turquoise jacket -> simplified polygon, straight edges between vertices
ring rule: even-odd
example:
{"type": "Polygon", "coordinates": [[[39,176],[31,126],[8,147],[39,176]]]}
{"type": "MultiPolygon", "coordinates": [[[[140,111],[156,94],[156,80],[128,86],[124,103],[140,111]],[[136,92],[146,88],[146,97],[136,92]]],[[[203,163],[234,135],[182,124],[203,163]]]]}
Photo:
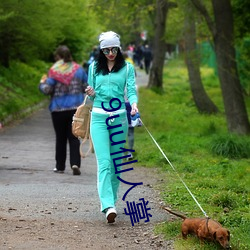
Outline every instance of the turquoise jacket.
{"type": "MultiPolygon", "coordinates": [[[[109,105],[110,100],[114,98],[118,98],[122,104],[121,109],[126,109],[124,97],[124,93],[126,93],[130,104],[137,103],[138,101],[135,81],[135,73],[134,66],[127,62],[126,65],[117,72],[110,72],[109,74],[105,75],[95,73],[95,61],[89,66],[88,77],[88,84],[95,89],[95,97],[90,97],[93,101],[93,107],[102,108],[102,102],[105,108],[110,109],[110,103],[109,105]]],[[[118,102],[112,102],[112,107],[118,107],[118,102]]]]}

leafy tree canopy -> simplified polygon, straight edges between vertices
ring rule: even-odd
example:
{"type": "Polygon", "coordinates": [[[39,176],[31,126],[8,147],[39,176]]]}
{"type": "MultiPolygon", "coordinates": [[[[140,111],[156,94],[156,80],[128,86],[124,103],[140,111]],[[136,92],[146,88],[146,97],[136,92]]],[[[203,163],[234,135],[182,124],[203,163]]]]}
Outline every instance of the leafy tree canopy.
{"type": "Polygon", "coordinates": [[[95,15],[92,10],[88,5],[90,1],[86,0],[72,1],[56,0],[58,1],[40,0],[28,0],[24,1],[10,0],[1,0],[0,5],[0,11],[1,15],[0,22],[0,53],[2,64],[12,59],[18,59],[25,62],[36,59],[48,60],[56,47],[60,44],[65,44],[70,47],[73,55],[76,60],[82,60],[83,56],[88,53],[96,39],[95,28],[97,26],[95,20],[95,15]]]}

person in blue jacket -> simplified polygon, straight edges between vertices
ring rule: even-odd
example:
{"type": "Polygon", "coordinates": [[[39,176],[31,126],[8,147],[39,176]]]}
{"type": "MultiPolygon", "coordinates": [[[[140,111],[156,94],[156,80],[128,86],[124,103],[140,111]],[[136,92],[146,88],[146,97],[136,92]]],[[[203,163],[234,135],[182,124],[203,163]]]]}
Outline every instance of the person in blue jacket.
{"type": "Polygon", "coordinates": [[[56,165],[53,172],[60,173],[64,173],[66,166],[67,146],[67,142],[69,142],[69,149],[70,165],[73,171],[73,175],[80,175],[81,173],[80,169],[81,159],[79,150],[80,142],[72,133],[72,118],[78,106],[83,103],[85,90],[87,81],[87,75],[83,68],[80,65],[73,61],[70,50],[67,46],[62,45],[57,48],[54,55],[56,61],[53,66],[49,70],[48,74],[41,79],[39,86],[40,91],[45,94],[51,96],[49,107],[51,113],[52,121],[56,137],[56,150],[55,155],[56,165]]]}
{"type": "Polygon", "coordinates": [[[126,89],[128,101],[131,103],[131,115],[138,113],[137,102],[137,94],[135,86],[135,71],[133,65],[125,62],[124,58],[121,52],[120,41],[120,36],[116,33],[111,31],[101,33],[99,37],[100,47],[100,52],[98,58],[90,65],[88,75],[88,82],[89,86],[86,88],[86,92],[93,101],[93,107],[91,117],[90,132],[94,147],[97,163],[98,170],[97,177],[97,185],[101,206],[101,211],[106,214],[107,222],[114,223],[117,213],[115,205],[118,198],[118,193],[119,181],[116,176],[120,176],[118,165],[122,163],[122,159],[115,160],[115,165],[113,159],[118,158],[123,156],[123,152],[118,153],[125,144],[127,136],[128,126],[127,116],[124,97],[124,92],[126,89]],[[111,140],[122,143],[117,144],[111,143],[111,140]],[[118,133],[122,131],[124,133],[118,133]]]}

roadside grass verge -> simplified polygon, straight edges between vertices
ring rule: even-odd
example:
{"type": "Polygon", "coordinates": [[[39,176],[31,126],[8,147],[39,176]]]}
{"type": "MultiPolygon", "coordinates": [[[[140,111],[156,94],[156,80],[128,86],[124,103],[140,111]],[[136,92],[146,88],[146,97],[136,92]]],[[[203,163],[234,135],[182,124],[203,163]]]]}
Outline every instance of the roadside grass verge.
{"type": "Polygon", "coordinates": [[[0,122],[6,124],[10,115],[15,119],[22,117],[22,111],[34,108],[35,105],[46,99],[38,90],[38,85],[41,78],[42,74],[46,73],[48,69],[48,65],[40,61],[34,61],[28,65],[17,61],[13,61],[8,69],[0,66],[0,122]]]}
{"type": "MultiPolygon", "coordinates": [[[[220,89],[218,79],[210,68],[201,68],[203,83],[208,94],[214,103],[218,106],[220,113],[215,115],[209,115],[199,114],[194,104],[189,86],[187,72],[185,66],[181,60],[173,60],[168,63],[164,70],[164,93],[160,94],[151,90],[144,88],[139,89],[140,100],[139,105],[142,120],[173,165],[175,170],[170,166],[150,137],[144,127],[135,128],[135,145],[137,165],[160,169],[159,170],[163,180],[155,187],[159,189],[164,203],[174,210],[183,212],[189,217],[203,217],[203,214],[179,179],[183,179],[202,207],[211,218],[218,221],[231,232],[231,241],[232,249],[242,250],[250,249],[250,218],[249,207],[250,199],[249,195],[250,181],[250,137],[233,135],[228,133],[220,89]]],[[[201,247],[199,241],[191,236],[191,241],[185,241],[179,238],[181,221],[177,216],[175,221],[159,224],[155,229],[156,233],[163,234],[168,239],[175,239],[175,248],[179,250],[184,249],[220,249],[213,243],[207,243],[201,247]]],[[[250,100],[246,100],[249,114],[250,110],[250,100]]]]}

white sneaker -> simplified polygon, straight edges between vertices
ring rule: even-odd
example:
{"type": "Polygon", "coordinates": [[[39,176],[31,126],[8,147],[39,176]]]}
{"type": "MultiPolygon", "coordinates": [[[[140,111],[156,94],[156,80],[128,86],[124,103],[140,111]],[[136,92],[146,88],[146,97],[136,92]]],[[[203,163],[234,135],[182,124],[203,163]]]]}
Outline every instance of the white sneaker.
{"type": "Polygon", "coordinates": [[[62,170],[57,170],[57,168],[55,168],[52,170],[56,173],[64,173],[64,171],[62,170]]]}
{"type": "Polygon", "coordinates": [[[108,223],[114,223],[115,221],[116,215],[117,217],[117,212],[115,208],[108,208],[106,212],[106,216],[108,223]]]}
{"type": "Polygon", "coordinates": [[[80,169],[77,165],[73,165],[72,167],[73,173],[73,175],[81,175],[81,173],[80,169]]]}
{"type": "Polygon", "coordinates": [[[130,156],[127,157],[127,161],[129,161],[133,159],[133,155],[130,151],[130,156]]]}

